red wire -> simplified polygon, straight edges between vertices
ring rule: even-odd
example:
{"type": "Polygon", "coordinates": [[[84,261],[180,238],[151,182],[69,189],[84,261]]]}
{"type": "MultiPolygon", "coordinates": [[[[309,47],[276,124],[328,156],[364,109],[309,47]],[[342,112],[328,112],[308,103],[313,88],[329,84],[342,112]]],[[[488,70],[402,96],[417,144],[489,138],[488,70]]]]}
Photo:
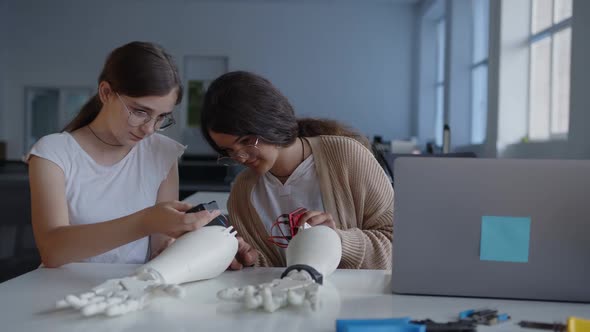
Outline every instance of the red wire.
{"type": "Polygon", "coordinates": [[[279,216],[272,225],[270,231],[271,235],[267,238],[269,242],[274,244],[279,247],[283,248],[287,248],[289,240],[289,235],[285,235],[285,234],[280,226],[281,224],[285,224],[289,226],[289,215],[284,214],[279,216]],[[281,235],[272,235],[275,227],[278,227],[278,231],[281,235]],[[281,220],[281,218],[285,218],[288,220],[281,220]]]}
{"type": "Polygon", "coordinates": [[[289,241],[294,237],[296,233],[296,229],[293,228],[298,226],[290,223],[298,221],[302,214],[306,212],[307,209],[300,207],[288,214],[283,214],[278,217],[272,225],[270,231],[270,236],[268,237],[268,241],[282,248],[287,248],[289,241]],[[289,230],[290,235],[285,235],[282,228],[281,229],[281,224],[287,225],[287,229],[289,230]],[[273,231],[275,227],[279,227],[278,228],[280,235],[273,235],[273,231]]]}

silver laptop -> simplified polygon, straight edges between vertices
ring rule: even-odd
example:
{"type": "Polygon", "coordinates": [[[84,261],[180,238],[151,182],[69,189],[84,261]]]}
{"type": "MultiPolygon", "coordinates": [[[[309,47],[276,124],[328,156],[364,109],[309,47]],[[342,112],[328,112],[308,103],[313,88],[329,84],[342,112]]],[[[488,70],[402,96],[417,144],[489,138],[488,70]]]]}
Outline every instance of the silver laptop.
{"type": "Polygon", "coordinates": [[[394,188],[395,192],[392,287],[394,293],[586,302],[590,302],[590,161],[558,160],[526,160],[405,157],[395,160],[394,188]]]}

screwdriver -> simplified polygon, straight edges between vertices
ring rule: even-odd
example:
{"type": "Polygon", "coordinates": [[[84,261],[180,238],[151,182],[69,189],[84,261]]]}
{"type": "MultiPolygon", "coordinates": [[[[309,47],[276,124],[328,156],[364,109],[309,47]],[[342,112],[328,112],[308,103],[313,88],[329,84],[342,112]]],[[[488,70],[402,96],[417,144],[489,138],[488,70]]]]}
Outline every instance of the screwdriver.
{"type": "Polygon", "coordinates": [[[547,330],[558,332],[590,332],[590,320],[578,318],[579,317],[569,317],[567,323],[568,324],[556,323],[549,323],[526,321],[522,321],[517,324],[521,327],[524,328],[547,330]]]}

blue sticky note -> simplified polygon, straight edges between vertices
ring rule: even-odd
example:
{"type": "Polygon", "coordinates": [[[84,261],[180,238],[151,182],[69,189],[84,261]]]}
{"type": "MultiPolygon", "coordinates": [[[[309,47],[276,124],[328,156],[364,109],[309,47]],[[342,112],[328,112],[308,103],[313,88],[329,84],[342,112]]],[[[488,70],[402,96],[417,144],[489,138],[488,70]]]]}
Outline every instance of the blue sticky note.
{"type": "Polygon", "coordinates": [[[484,216],[482,218],[481,233],[480,260],[524,263],[528,262],[530,237],[531,217],[484,216]]]}

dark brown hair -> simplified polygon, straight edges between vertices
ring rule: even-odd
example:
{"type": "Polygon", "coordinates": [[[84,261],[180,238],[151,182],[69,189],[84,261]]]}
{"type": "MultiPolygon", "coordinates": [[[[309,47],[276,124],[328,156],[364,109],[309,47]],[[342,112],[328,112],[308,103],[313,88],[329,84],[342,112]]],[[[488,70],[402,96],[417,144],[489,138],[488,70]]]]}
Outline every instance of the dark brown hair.
{"type": "Polygon", "coordinates": [[[209,130],[216,132],[237,136],[256,135],[268,143],[280,146],[287,146],[293,143],[297,137],[312,137],[322,135],[333,135],[353,137],[368,147],[368,140],[363,136],[336,121],[330,120],[306,118],[297,120],[293,108],[286,97],[268,80],[258,75],[244,71],[235,71],[224,74],[212,82],[205,94],[201,117],[201,128],[203,135],[211,146],[219,153],[223,153],[210,136],[209,130]]]}
{"type": "MultiPolygon", "coordinates": [[[[177,96],[176,105],[182,100],[183,90],[177,67],[172,57],[159,45],[152,43],[135,41],[122,46],[112,51],[108,57],[98,79],[98,83],[105,81],[109,83],[113,91],[130,97],[159,96],[167,95],[173,89],[177,88],[177,96]]],[[[97,93],[84,105],[78,114],[63,130],[69,132],[73,131],[91,123],[99,113],[102,107],[102,103],[97,93]]]]}

